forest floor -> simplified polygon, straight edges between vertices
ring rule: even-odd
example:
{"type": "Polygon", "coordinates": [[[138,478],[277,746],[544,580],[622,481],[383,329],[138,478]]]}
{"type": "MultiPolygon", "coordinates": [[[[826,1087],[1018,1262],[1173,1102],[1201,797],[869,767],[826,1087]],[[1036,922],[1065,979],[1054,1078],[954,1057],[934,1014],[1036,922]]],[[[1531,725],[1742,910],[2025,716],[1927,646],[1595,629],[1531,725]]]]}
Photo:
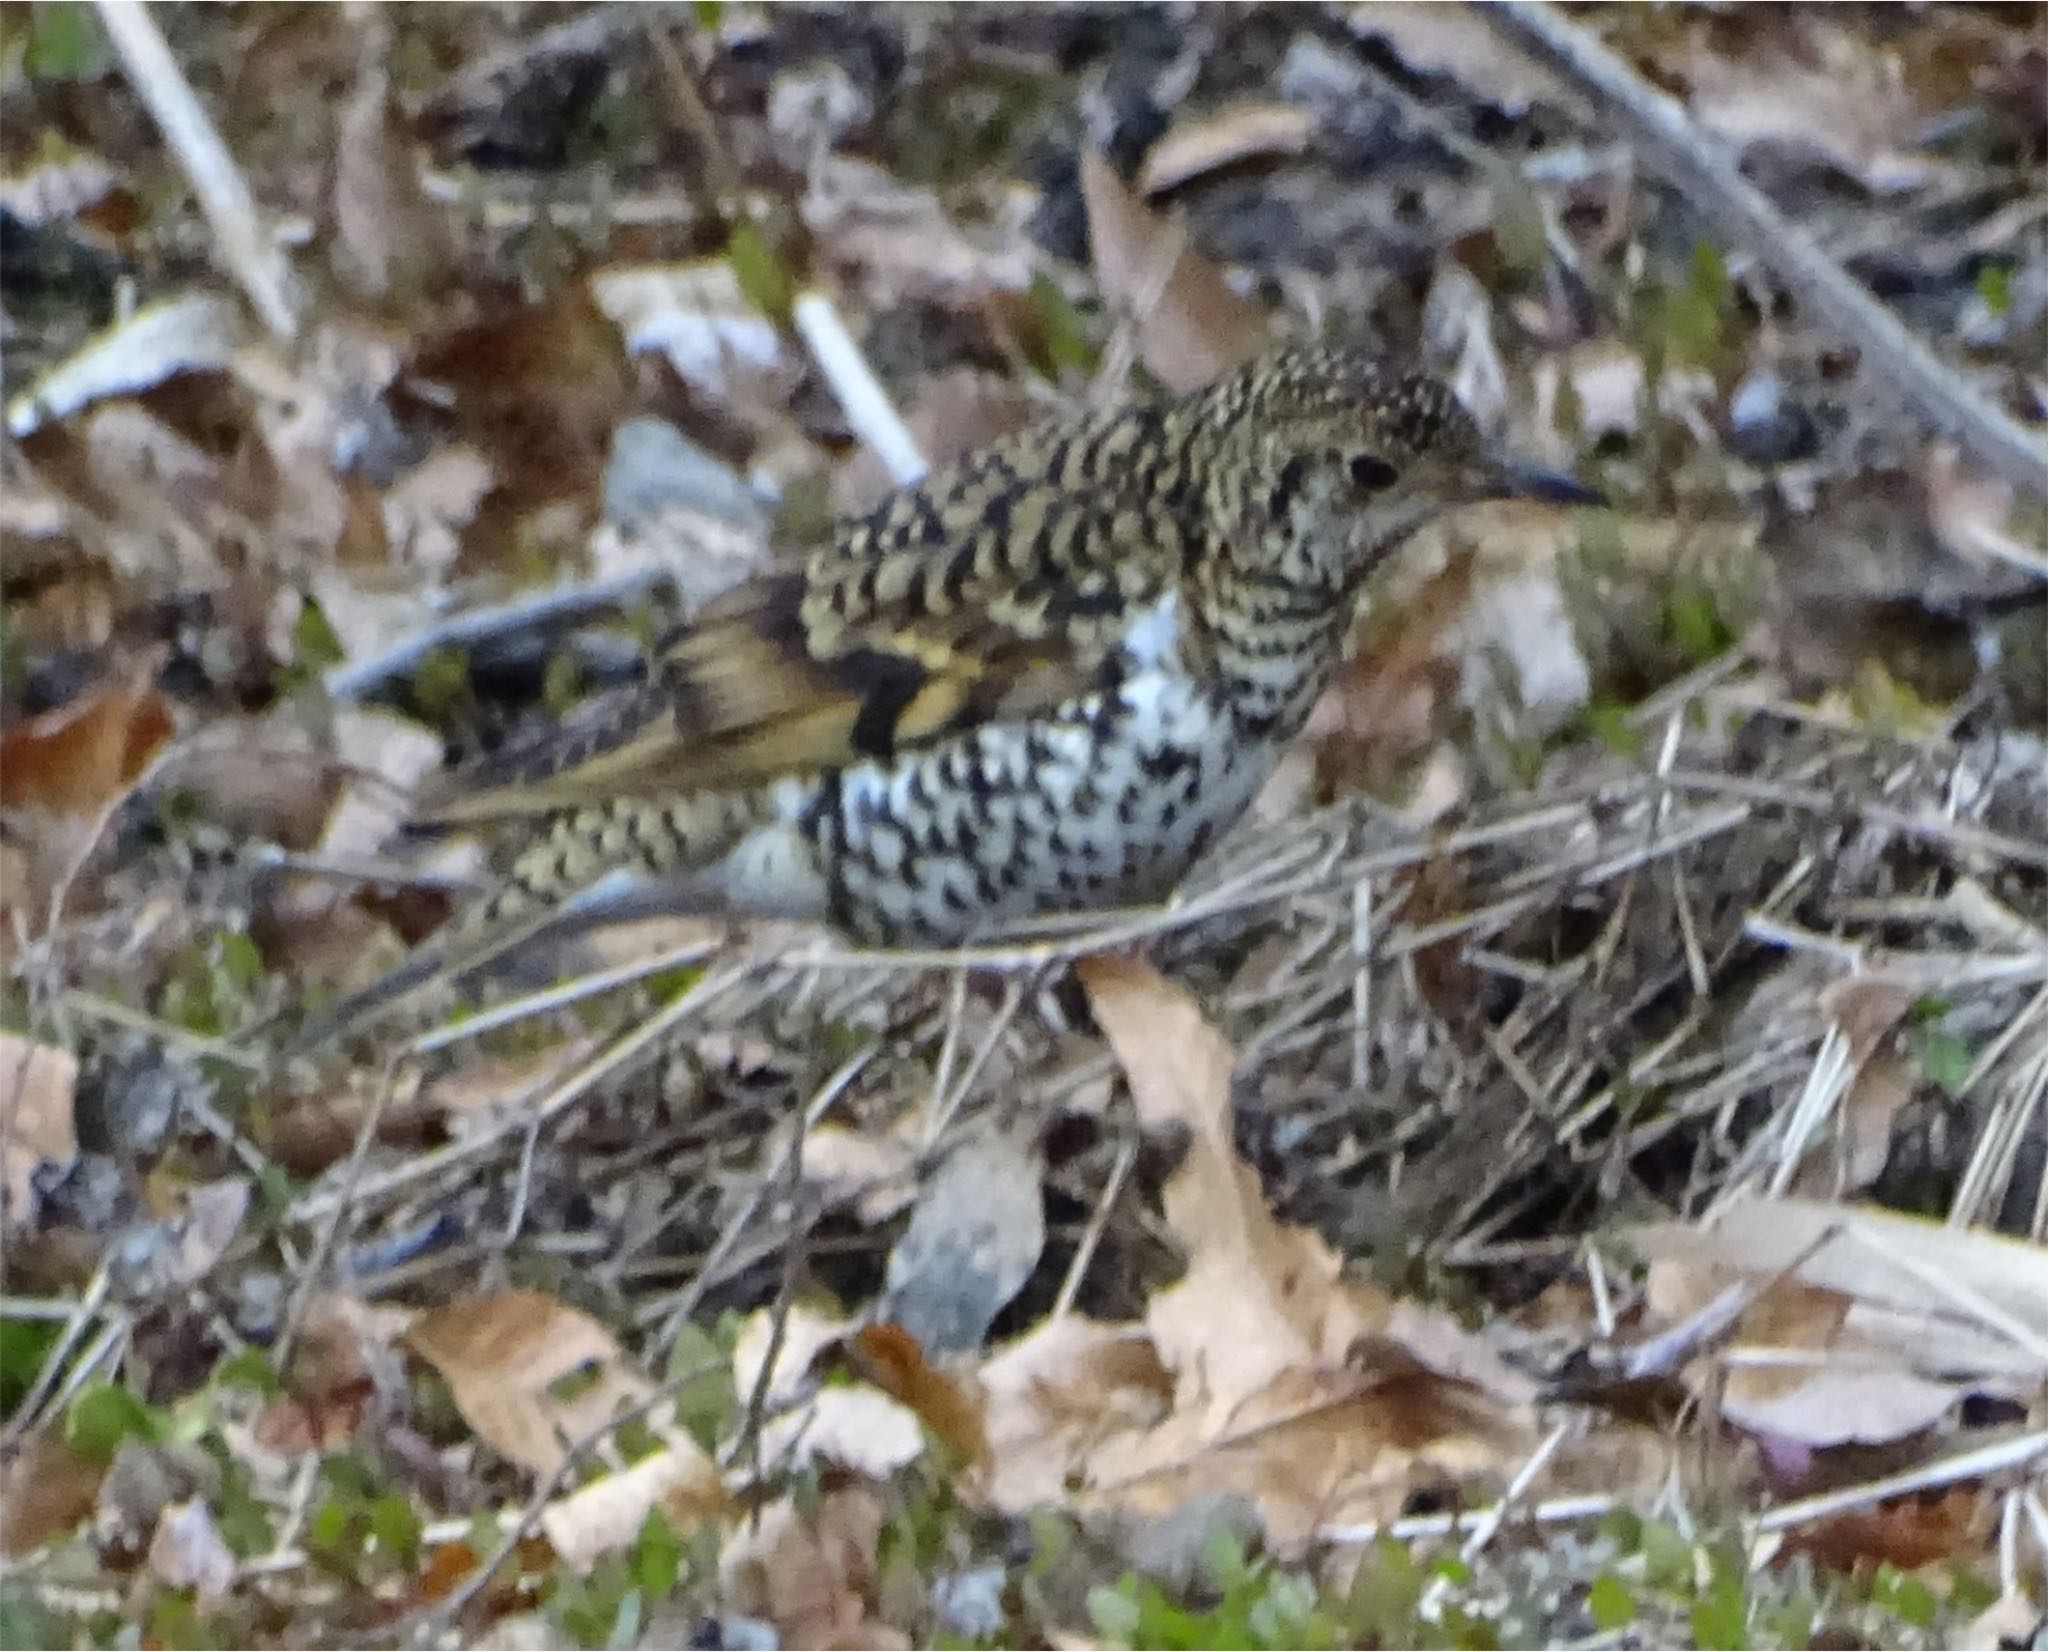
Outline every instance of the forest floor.
{"type": "Polygon", "coordinates": [[[2048,800],[2048,40],[2040,7],[1435,6],[90,7],[53,0],[0,15],[0,330],[10,369],[0,468],[0,1642],[7,1645],[1912,1646],[2048,1643],[2048,800]],[[948,958],[863,954],[810,929],[647,922],[543,963],[539,991],[292,1061],[280,1036],[435,929],[476,864],[402,839],[410,788],[636,671],[650,638],[906,477],[1041,413],[1203,380],[1276,339],[1366,341],[1440,372],[1503,440],[1604,490],[1609,509],[1481,508],[1428,530],[1371,589],[1344,674],[1250,820],[1170,905],[1039,944],[948,958]],[[1636,96],[1675,100],[1675,151],[1644,135],[1593,72],[1602,41],[1636,96]],[[1745,218],[1705,158],[1729,157],[1782,225],[1745,218]],[[1535,26],[1568,39],[1540,63],[1509,42],[1535,26]],[[1874,294],[1897,339],[1830,292],[1874,294]]]}

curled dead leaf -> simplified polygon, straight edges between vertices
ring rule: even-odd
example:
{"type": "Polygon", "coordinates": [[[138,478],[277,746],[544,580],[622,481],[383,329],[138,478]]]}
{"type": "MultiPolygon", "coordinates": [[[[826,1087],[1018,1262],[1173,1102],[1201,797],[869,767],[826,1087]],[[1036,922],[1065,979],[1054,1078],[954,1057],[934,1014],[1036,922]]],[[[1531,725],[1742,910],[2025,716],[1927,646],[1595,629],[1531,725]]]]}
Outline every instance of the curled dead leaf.
{"type": "Polygon", "coordinates": [[[720,1559],[721,1584],[740,1611],[773,1621],[783,1645],[821,1649],[908,1647],[910,1639],[878,1616],[877,1551],[884,1523],[882,1505],[873,1491],[855,1484],[827,1493],[808,1519],[787,1499],[773,1505],[737,1535],[720,1559]]]}
{"type": "Polygon", "coordinates": [[[89,819],[96,816],[132,786],[174,731],[169,703],[155,691],[113,690],[87,695],[0,734],[0,807],[89,819]]]}
{"type": "Polygon", "coordinates": [[[45,1430],[15,1447],[0,1466],[0,1556],[12,1559],[27,1554],[84,1520],[93,1511],[108,1464],[87,1459],[67,1445],[59,1432],[45,1430]]]}
{"type": "MultiPolygon", "coordinates": [[[[1244,1497],[1260,1512],[1270,1539],[1285,1546],[1308,1541],[1323,1522],[1358,1523],[1389,1519],[1416,1488],[1506,1476],[1533,1445],[1533,1390],[1482,1343],[1440,1314],[1394,1302],[1372,1286],[1345,1278],[1341,1261],[1316,1232],[1282,1225],[1268,1211],[1256,1174],[1236,1155],[1230,1121],[1231,1049],[1187,996],[1144,963],[1098,956],[1077,966],[1092,1008],[1126,1071],[1139,1115],[1149,1126],[1179,1123],[1190,1132],[1189,1150],[1162,1193],[1167,1220],[1189,1255],[1184,1277],[1152,1298],[1144,1322],[1151,1350],[1173,1384],[1171,1410],[1155,1423],[1114,1427],[1089,1450],[1083,1470],[1090,1500],[1155,1515],[1212,1494],[1244,1497]]],[[[988,1432],[995,1443],[1015,1436],[993,1400],[988,1432]]]]}
{"type": "Polygon", "coordinates": [[[67,1163],[77,1154],[74,1103],[79,1068],[77,1058],[62,1048],[35,1043],[12,1033],[0,1032],[0,1229],[20,1221],[29,1208],[32,1176],[44,1161],[67,1163]]]}
{"type": "Polygon", "coordinates": [[[912,1410],[928,1430],[961,1462],[972,1466],[984,1462],[989,1451],[986,1430],[978,1399],[955,1379],[933,1368],[915,1339],[900,1326],[884,1323],[864,1327],[852,1344],[859,1366],[887,1394],[912,1410]]]}
{"type": "Polygon", "coordinates": [[[1230,288],[1215,267],[1188,244],[1184,228],[1146,207],[1099,154],[1090,153],[1081,160],[1081,184],[1096,274],[1106,300],[1135,326],[1138,354],[1145,367],[1173,391],[1193,391],[1258,352],[1268,340],[1267,323],[1257,308],[1230,288]]]}
{"type": "Polygon", "coordinates": [[[671,1435],[664,1449],[553,1500],[541,1512],[540,1525],[559,1558],[578,1572],[586,1572],[603,1556],[625,1549],[636,1540],[650,1512],[659,1511],[675,1531],[687,1531],[718,1513],[726,1497],[715,1463],[685,1435],[671,1435]]]}
{"type": "Polygon", "coordinates": [[[447,1380],[457,1408],[475,1431],[503,1455],[541,1475],[553,1471],[569,1444],[652,1392],[646,1378],[630,1366],[613,1335],[591,1317],[539,1291],[511,1291],[494,1296],[459,1298],[414,1320],[405,1340],[447,1380]]]}
{"type": "Polygon", "coordinates": [[[1191,180],[1245,160],[1304,153],[1314,136],[1315,122],[1310,110],[1292,103],[1250,102],[1234,104],[1201,118],[1177,122],[1146,154],[1136,178],[1139,193],[1148,196],[1167,191],[1191,180]]]}

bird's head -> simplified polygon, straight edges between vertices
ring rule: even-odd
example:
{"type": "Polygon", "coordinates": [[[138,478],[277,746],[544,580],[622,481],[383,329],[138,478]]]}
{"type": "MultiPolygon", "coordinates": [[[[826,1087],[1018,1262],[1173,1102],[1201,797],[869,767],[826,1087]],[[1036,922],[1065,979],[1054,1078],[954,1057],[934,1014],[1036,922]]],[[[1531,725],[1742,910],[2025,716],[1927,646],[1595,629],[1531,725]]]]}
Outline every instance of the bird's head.
{"type": "Polygon", "coordinates": [[[1303,348],[1266,356],[1233,372],[1197,395],[1198,417],[1211,445],[1211,488],[1221,508],[1300,565],[1295,571],[1339,587],[1352,587],[1382,556],[1431,519],[1461,505],[1513,497],[1564,506],[1602,504],[1601,495],[1566,476],[1519,462],[1490,443],[1450,389],[1435,378],[1391,366],[1363,352],[1303,348]]]}

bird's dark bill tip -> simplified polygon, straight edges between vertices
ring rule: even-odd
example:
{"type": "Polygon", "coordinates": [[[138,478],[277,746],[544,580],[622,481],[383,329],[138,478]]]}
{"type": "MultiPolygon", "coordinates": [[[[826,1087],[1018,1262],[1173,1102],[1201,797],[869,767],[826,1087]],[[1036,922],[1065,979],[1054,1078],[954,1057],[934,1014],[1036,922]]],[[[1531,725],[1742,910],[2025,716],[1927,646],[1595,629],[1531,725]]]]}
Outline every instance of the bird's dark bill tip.
{"type": "Polygon", "coordinates": [[[1567,474],[1518,461],[1505,461],[1495,466],[1495,497],[1521,499],[1561,506],[1605,507],[1608,502],[1605,495],[1567,474]]]}

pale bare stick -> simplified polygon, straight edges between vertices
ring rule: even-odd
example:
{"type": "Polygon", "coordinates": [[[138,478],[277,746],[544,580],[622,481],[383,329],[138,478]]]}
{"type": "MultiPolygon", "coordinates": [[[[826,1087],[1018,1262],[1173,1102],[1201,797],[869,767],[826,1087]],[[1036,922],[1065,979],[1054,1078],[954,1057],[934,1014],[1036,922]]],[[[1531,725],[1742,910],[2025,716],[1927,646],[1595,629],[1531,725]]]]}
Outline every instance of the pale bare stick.
{"type": "Polygon", "coordinates": [[[268,330],[279,339],[288,341],[297,333],[301,294],[283,251],[265,232],[247,182],[177,64],[157,24],[141,0],[98,0],[99,15],[134,89],[154,119],[195,192],[224,260],[268,330]]]}
{"type": "Polygon", "coordinates": [[[1754,255],[1812,315],[1858,351],[1865,371],[1906,409],[1961,445],[1974,460],[2039,498],[2048,499],[2048,446],[2032,436],[1943,360],[1743,176],[1722,142],[1700,128],[1678,101],[1653,87],[1585,29],[1540,0],[1500,0],[1477,9],[1505,39],[1584,89],[1613,115],[1630,143],[1724,236],[1754,255]]]}

